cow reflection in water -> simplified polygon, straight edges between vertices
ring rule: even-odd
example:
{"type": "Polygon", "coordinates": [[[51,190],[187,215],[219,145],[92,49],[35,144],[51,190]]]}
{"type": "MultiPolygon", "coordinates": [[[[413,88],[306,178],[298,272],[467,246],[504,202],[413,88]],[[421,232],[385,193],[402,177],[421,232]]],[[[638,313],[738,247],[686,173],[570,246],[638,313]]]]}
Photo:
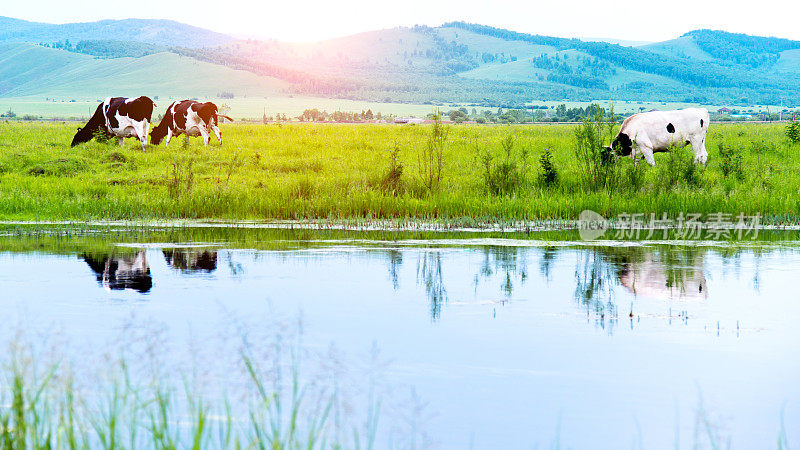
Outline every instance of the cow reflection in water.
{"type": "Polygon", "coordinates": [[[659,255],[652,252],[646,252],[640,260],[624,265],[619,274],[619,281],[624,287],[635,295],[660,300],[685,300],[694,301],[707,299],[708,292],[704,270],[704,255],[699,251],[677,251],[659,255]]]}
{"type": "Polygon", "coordinates": [[[576,296],[579,292],[584,303],[594,303],[598,300],[613,300],[612,285],[617,283],[636,296],[664,300],[705,300],[708,296],[704,265],[705,250],[693,248],[665,249],[655,248],[610,248],[600,248],[587,252],[580,270],[576,269],[577,287],[576,296]]]}
{"type": "Polygon", "coordinates": [[[105,255],[87,254],[82,255],[84,260],[94,272],[100,285],[109,290],[132,290],[142,293],[149,292],[152,287],[152,280],[145,251],[139,251],[132,254],[109,254],[105,255]]]}
{"type": "Polygon", "coordinates": [[[163,252],[165,258],[170,266],[181,271],[194,272],[203,272],[210,273],[217,269],[217,251],[189,249],[164,249],[163,252]]]}

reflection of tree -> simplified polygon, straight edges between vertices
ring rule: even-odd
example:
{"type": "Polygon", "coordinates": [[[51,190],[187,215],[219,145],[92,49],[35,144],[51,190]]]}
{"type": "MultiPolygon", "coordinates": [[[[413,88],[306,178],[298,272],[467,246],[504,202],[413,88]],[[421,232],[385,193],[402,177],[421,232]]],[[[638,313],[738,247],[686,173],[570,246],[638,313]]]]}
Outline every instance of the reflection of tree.
{"type": "Polygon", "coordinates": [[[554,261],[557,253],[557,248],[555,247],[549,246],[544,248],[539,264],[539,268],[540,272],[545,278],[548,283],[551,279],[551,272],[554,261]]]}
{"type": "Polygon", "coordinates": [[[524,284],[527,278],[527,267],[525,259],[521,254],[521,249],[518,247],[504,246],[483,247],[484,258],[478,273],[475,278],[475,283],[476,289],[481,277],[487,279],[499,272],[503,275],[502,281],[500,287],[508,298],[513,294],[515,280],[518,280],[520,284],[524,284]]]}
{"type": "Polygon", "coordinates": [[[403,258],[401,251],[394,249],[396,250],[388,250],[388,254],[389,272],[392,282],[393,287],[394,291],[399,289],[399,270],[402,265],[403,258]]]}
{"type": "Polygon", "coordinates": [[[613,301],[613,287],[616,282],[616,276],[617,272],[615,264],[609,262],[599,250],[592,248],[579,252],[575,270],[575,277],[576,285],[573,297],[589,310],[599,314],[612,313],[616,311],[616,307],[613,301]]]}
{"type": "Polygon", "coordinates": [[[437,320],[440,316],[442,306],[447,299],[447,294],[443,279],[441,253],[434,251],[427,251],[422,254],[417,263],[417,284],[423,283],[430,302],[430,308],[432,320],[437,320]]]}

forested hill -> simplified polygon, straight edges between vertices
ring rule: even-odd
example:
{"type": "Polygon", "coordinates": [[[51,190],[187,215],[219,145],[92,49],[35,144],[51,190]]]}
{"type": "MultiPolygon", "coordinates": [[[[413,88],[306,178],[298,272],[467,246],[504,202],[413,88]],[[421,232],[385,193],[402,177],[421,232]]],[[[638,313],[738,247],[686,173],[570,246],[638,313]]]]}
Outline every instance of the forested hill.
{"type": "Polygon", "coordinates": [[[153,44],[197,48],[221,45],[232,40],[230,36],[170,20],[137,19],[109,20],[81,23],[53,24],[34,22],[0,16],[0,42],[14,42],[45,43],[69,41],[73,43],[83,40],[107,40],[141,42],[153,44]]]}
{"type": "Polygon", "coordinates": [[[707,30],[694,31],[671,41],[636,47],[600,42],[535,35],[464,22],[450,22],[438,27],[421,26],[383,30],[312,44],[292,44],[270,41],[235,41],[215,48],[199,50],[180,50],[184,55],[280,78],[295,84],[299,92],[330,96],[397,101],[468,102],[489,106],[515,106],[531,100],[581,100],[606,99],[748,104],[800,103],[800,42],[785,39],[758,37],[707,30]]]}
{"type": "Polygon", "coordinates": [[[780,38],[752,36],[744,34],[732,33],[722,31],[702,29],[689,32],[682,36],[692,39],[700,49],[717,59],[755,67],[769,66],[779,61],[783,52],[800,49],[800,41],[796,41],[780,38]]]}

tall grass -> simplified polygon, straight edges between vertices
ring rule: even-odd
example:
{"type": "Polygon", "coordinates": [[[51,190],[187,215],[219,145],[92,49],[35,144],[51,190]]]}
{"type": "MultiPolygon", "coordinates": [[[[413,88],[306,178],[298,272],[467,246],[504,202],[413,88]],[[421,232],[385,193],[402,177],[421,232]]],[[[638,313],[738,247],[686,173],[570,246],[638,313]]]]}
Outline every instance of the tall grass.
{"type": "Polygon", "coordinates": [[[335,394],[313,394],[301,376],[297,353],[293,354],[287,381],[279,370],[277,378],[263,371],[248,350],[241,353],[241,363],[246,367],[251,395],[245,400],[205,396],[194,388],[183,373],[183,383],[176,385],[174,379],[154,377],[142,381],[132,374],[125,360],[119,360],[107,382],[96,385],[81,396],[70,373],[70,367],[56,363],[41,371],[30,355],[16,354],[0,374],[0,449],[95,449],[170,449],[245,448],[268,449],[374,449],[380,411],[379,403],[372,399],[362,424],[342,434],[333,419],[334,411],[342,408],[335,394]]]}

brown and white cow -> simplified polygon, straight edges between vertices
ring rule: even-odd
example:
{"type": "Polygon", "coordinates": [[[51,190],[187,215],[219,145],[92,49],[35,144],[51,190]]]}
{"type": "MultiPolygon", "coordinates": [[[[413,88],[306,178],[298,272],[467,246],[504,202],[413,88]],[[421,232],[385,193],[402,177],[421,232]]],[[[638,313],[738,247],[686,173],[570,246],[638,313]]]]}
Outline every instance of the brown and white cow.
{"type": "Polygon", "coordinates": [[[206,147],[209,143],[210,133],[214,133],[218,141],[222,146],[222,138],[218,123],[219,117],[232,121],[230,117],[219,114],[217,106],[211,102],[202,103],[192,100],[184,100],[171,103],[159,125],[154,128],[151,134],[151,143],[157,145],[165,138],[168,145],[172,137],[185,133],[187,137],[192,136],[202,136],[206,147]]]}
{"type": "Polygon", "coordinates": [[[153,109],[155,105],[151,99],[145,96],[135,98],[111,97],[106,98],[97,108],[94,114],[86,125],[78,130],[72,141],[72,147],[89,141],[97,135],[119,138],[119,146],[124,146],[124,137],[136,137],[141,143],[143,152],[146,151],[147,138],[153,109]]]}
{"type": "Polygon", "coordinates": [[[621,128],[611,147],[619,155],[634,158],[637,153],[641,153],[650,165],[655,165],[654,152],[669,151],[670,148],[691,145],[695,156],[695,161],[704,164],[709,156],[704,145],[709,124],[709,112],[703,108],[689,108],[679,110],[667,111],[656,111],[634,114],[623,121],[621,128]]]}

